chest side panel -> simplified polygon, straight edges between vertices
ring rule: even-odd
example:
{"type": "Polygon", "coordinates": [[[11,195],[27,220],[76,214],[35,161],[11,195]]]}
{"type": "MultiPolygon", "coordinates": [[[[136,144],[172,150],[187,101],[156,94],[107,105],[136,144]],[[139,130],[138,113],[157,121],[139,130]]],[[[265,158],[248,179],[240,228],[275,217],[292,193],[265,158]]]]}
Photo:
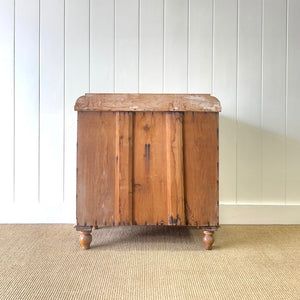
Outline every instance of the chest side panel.
{"type": "Polygon", "coordinates": [[[77,224],[81,226],[97,226],[102,224],[111,225],[115,222],[114,212],[115,208],[115,179],[116,157],[116,113],[110,112],[78,112],[78,131],[77,154],[77,200],[76,204],[77,224]]]}
{"type": "Polygon", "coordinates": [[[185,199],[185,206],[186,222],[188,225],[211,226],[218,226],[218,207],[219,203],[218,194],[218,167],[219,163],[218,158],[218,113],[188,112],[184,112],[183,137],[184,145],[183,149],[184,155],[184,177],[185,199]]]}

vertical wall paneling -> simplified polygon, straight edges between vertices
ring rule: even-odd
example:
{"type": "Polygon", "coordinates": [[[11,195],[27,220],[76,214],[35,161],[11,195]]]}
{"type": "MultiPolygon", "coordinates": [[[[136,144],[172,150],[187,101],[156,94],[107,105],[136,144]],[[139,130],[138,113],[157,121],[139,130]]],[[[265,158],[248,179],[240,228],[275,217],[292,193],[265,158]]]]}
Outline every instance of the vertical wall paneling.
{"type": "Polygon", "coordinates": [[[237,102],[237,203],[246,203],[261,202],[262,193],[261,178],[262,149],[261,136],[261,69],[262,65],[261,60],[262,44],[261,46],[262,4],[261,0],[247,1],[249,0],[239,0],[239,6],[238,55],[237,102]]]}
{"type": "Polygon", "coordinates": [[[230,0],[226,1],[220,0],[214,0],[214,31],[213,68],[213,94],[221,100],[222,104],[222,113],[220,116],[220,198],[223,203],[232,203],[236,202],[236,115],[237,103],[236,99],[237,59],[237,0],[230,0]]]}
{"type": "Polygon", "coordinates": [[[72,208],[71,214],[75,216],[75,210],[76,194],[75,190],[76,186],[76,139],[77,117],[74,111],[74,105],[77,98],[87,92],[89,92],[89,1],[73,0],[66,0],[65,31],[65,156],[64,154],[65,168],[64,187],[65,197],[64,201],[69,203],[72,208]]]}
{"type": "Polygon", "coordinates": [[[190,0],[189,11],[189,43],[188,80],[188,93],[211,93],[212,60],[212,5],[213,1],[199,0],[190,0]]]}
{"type": "Polygon", "coordinates": [[[114,13],[114,1],[100,0],[90,0],[90,82],[91,92],[97,92],[110,93],[114,91],[114,29],[115,20],[114,13]]]}
{"type": "Polygon", "coordinates": [[[164,9],[163,7],[164,1],[160,0],[140,0],[140,33],[139,76],[139,92],[144,93],[159,93],[163,91],[163,40],[163,13],[164,9]]]}
{"type": "Polygon", "coordinates": [[[299,203],[300,195],[300,129],[300,103],[299,99],[300,95],[300,38],[299,30],[300,26],[300,1],[296,0],[289,0],[288,15],[288,32],[287,75],[287,105],[286,152],[287,165],[286,172],[286,200],[287,204],[295,204],[299,203]]]}
{"type": "Polygon", "coordinates": [[[286,0],[264,0],[263,41],[263,70],[262,113],[263,147],[262,164],[263,170],[262,175],[263,203],[274,203],[283,204],[285,200],[285,140],[286,114],[285,99],[286,101],[286,89],[285,85],[286,79],[286,0]]]}
{"type": "Polygon", "coordinates": [[[243,207],[253,213],[252,205],[264,206],[289,204],[291,211],[300,204],[300,98],[300,0],[72,0],[0,0],[0,81],[3,111],[0,121],[1,146],[0,151],[0,184],[2,195],[1,199],[0,222],[75,222],[77,116],[73,109],[76,99],[85,92],[154,93],[211,93],[220,99],[223,108],[220,117],[220,203],[228,205],[227,214],[231,208],[233,214],[243,207]]]}
{"type": "Polygon", "coordinates": [[[15,0],[15,17],[15,198],[16,202],[37,203],[39,191],[39,0],[29,0],[27,1],[15,0]]]}
{"type": "Polygon", "coordinates": [[[40,199],[41,203],[46,203],[50,205],[54,205],[63,201],[63,137],[64,121],[63,117],[64,107],[64,2],[59,0],[40,0],[40,15],[41,19],[40,24],[40,199]]]}
{"type": "Polygon", "coordinates": [[[165,0],[165,22],[164,31],[165,47],[164,60],[165,64],[164,81],[164,92],[171,93],[187,93],[188,57],[188,6],[188,0],[165,0]]]}
{"type": "Polygon", "coordinates": [[[115,29],[115,38],[116,36],[115,45],[115,91],[119,93],[126,92],[130,93],[138,92],[138,52],[139,54],[138,47],[139,17],[139,0],[115,0],[115,16],[116,20],[115,29]]]}
{"type": "Polygon", "coordinates": [[[0,187],[2,195],[0,202],[2,207],[9,203],[13,203],[14,175],[14,0],[1,0],[0,4],[0,78],[1,94],[4,111],[0,119],[1,153],[0,158],[1,173],[0,171],[0,187]]]}

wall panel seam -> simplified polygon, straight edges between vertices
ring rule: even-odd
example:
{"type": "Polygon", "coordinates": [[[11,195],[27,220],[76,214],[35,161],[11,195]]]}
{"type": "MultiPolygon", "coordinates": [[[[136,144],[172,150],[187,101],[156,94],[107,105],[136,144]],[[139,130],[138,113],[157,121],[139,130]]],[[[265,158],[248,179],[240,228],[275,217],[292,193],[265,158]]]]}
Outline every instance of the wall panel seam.
{"type": "Polygon", "coordinates": [[[236,178],[235,176],[236,182],[235,188],[236,198],[236,204],[238,204],[238,186],[237,188],[238,182],[238,168],[237,163],[238,165],[238,160],[237,155],[238,157],[238,130],[239,126],[238,107],[238,81],[239,71],[238,73],[239,67],[238,68],[239,60],[239,0],[237,0],[237,11],[236,9],[237,14],[236,19],[237,17],[236,24],[237,28],[236,29],[236,67],[235,74],[236,78],[235,85],[236,83],[235,90],[236,88],[235,95],[236,103],[236,107],[235,116],[236,114],[235,125],[236,136],[235,145],[235,150],[236,154],[235,157],[236,163],[235,161],[235,166],[236,178]]]}
{"type": "Polygon", "coordinates": [[[14,18],[13,23],[14,21],[13,28],[13,103],[13,152],[13,192],[12,190],[13,196],[13,203],[15,203],[15,182],[16,174],[15,169],[16,164],[15,157],[16,150],[15,139],[16,127],[15,123],[16,115],[16,107],[15,103],[16,97],[16,88],[15,84],[16,74],[16,64],[15,60],[16,48],[16,21],[16,0],[14,0],[14,18]]]}
{"type": "Polygon", "coordinates": [[[162,79],[162,93],[166,92],[165,91],[165,26],[166,18],[165,13],[166,9],[165,8],[166,4],[166,0],[163,0],[163,61],[162,72],[163,70],[162,79]]]}
{"type": "Polygon", "coordinates": [[[65,201],[65,154],[66,146],[65,148],[66,130],[65,120],[66,118],[66,87],[65,89],[66,83],[66,0],[64,0],[64,18],[63,23],[64,29],[63,27],[64,33],[63,52],[64,52],[63,57],[63,106],[63,172],[62,176],[63,180],[62,186],[63,192],[62,190],[63,196],[63,204],[65,201]]]}
{"type": "Polygon", "coordinates": [[[89,80],[88,78],[89,84],[89,93],[91,90],[91,0],[89,0],[88,4],[89,8],[88,10],[89,14],[88,19],[89,17],[89,29],[88,27],[89,31],[88,34],[89,46],[88,44],[89,50],[89,60],[88,58],[89,64],[89,72],[88,70],[89,76],[89,80]]]}
{"type": "Polygon", "coordinates": [[[64,41],[63,46],[64,56],[63,61],[64,59],[63,76],[63,95],[64,95],[62,100],[63,102],[63,138],[63,154],[62,152],[63,158],[63,168],[62,173],[63,171],[62,178],[63,182],[62,183],[62,201],[64,204],[65,200],[65,163],[66,141],[65,143],[66,135],[66,86],[66,0],[64,0],[64,28],[63,26],[64,34],[64,41]]]}
{"type": "Polygon", "coordinates": [[[116,92],[116,0],[114,0],[114,32],[113,47],[114,51],[113,56],[113,90],[115,94],[116,92]]]}
{"type": "Polygon", "coordinates": [[[286,51],[285,72],[285,131],[284,152],[285,155],[284,160],[285,170],[284,177],[285,175],[284,190],[284,203],[286,206],[287,202],[287,130],[288,116],[287,112],[288,104],[288,65],[289,60],[288,53],[288,42],[289,42],[288,38],[288,34],[289,26],[288,27],[289,21],[289,0],[286,0],[286,51]]]}
{"type": "Polygon", "coordinates": [[[213,96],[214,92],[214,37],[215,23],[214,25],[215,19],[215,0],[212,0],[212,12],[211,10],[212,18],[212,40],[211,44],[212,48],[211,63],[211,93],[213,96]]]}
{"type": "Polygon", "coordinates": [[[39,55],[38,59],[39,63],[38,78],[38,192],[38,203],[40,203],[40,185],[41,165],[41,150],[41,137],[40,139],[41,132],[40,128],[41,124],[41,78],[41,0],[39,0],[39,16],[38,27],[39,25],[38,32],[38,40],[39,38],[38,51],[39,55]]]}
{"type": "Polygon", "coordinates": [[[141,36],[141,0],[138,0],[138,66],[137,75],[138,79],[137,86],[137,91],[139,94],[140,90],[140,68],[141,50],[140,44],[141,36]]]}
{"type": "MultiPolygon", "coordinates": [[[[261,5],[261,96],[260,115],[260,127],[261,131],[262,131],[263,128],[263,105],[264,99],[263,95],[264,87],[264,41],[264,0],[262,0],[261,5]]],[[[261,147],[260,155],[261,153],[261,164],[260,171],[261,172],[260,176],[262,180],[263,176],[263,136],[262,132],[261,132],[260,137],[261,143],[260,147],[261,147]]],[[[261,180],[261,202],[263,202],[263,181],[261,180]]]]}
{"type": "Polygon", "coordinates": [[[187,0],[187,51],[187,68],[186,73],[187,77],[186,90],[188,94],[189,92],[189,68],[190,58],[189,54],[190,46],[190,0],[187,0]]]}

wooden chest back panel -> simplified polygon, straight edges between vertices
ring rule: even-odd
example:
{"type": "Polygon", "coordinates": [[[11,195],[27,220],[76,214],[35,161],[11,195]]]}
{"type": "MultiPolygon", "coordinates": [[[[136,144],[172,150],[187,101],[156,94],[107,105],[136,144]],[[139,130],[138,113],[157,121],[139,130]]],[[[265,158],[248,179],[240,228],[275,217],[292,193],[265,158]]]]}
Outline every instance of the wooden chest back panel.
{"type": "Polygon", "coordinates": [[[77,203],[77,226],[92,226],[137,224],[141,225],[148,224],[218,226],[218,138],[217,134],[218,124],[218,113],[185,112],[79,112],[78,117],[77,203]]]}

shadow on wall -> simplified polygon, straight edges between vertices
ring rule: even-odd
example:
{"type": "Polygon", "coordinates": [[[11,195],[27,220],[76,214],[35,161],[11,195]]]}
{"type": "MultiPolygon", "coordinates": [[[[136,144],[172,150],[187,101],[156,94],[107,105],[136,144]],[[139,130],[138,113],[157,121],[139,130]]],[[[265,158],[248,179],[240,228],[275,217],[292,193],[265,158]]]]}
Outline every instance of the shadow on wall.
{"type": "Polygon", "coordinates": [[[252,125],[242,121],[238,121],[225,117],[220,114],[220,203],[257,204],[300,204],[300,135],[295,132],[294,136],[285,135],[285,130],[279,133],[266,129],[252,125]]]}

